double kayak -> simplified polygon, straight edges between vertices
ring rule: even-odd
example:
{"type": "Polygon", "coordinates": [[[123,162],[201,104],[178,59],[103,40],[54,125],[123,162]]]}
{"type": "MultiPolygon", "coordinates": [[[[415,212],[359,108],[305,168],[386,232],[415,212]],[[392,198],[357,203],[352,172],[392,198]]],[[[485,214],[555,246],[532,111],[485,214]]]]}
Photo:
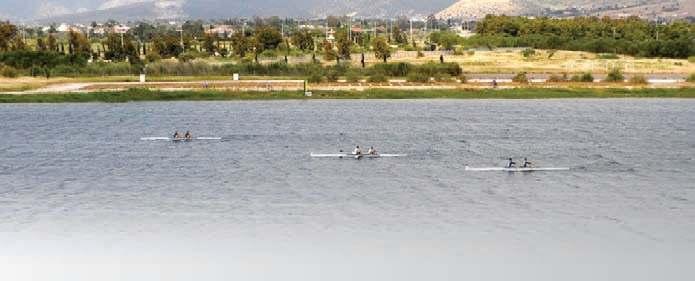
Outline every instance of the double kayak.
{"type": "Polygon", "coordinates": [[[406,154],[359,154],[361,155],[345,153],[333,154],[319,154],[311,153],[311,157],[314,158],[386,158],[401,157],[405,157],[408,155],[406,154]]]}
{"type": "Polygon", "coordinates": [[[223,138],[219,137],[199,137],[187,139],[188,138],[179,138],[159,137],[144,137],[139,140],[144,141],[171,141],[175,142],[184,141],[211,141],[220,140],[223,138]]]}
{"type": "Polygon", "coordinates": [[[501,167],[496,167],[474,168],[467,166],[465,168],[466,171],[483,172],[493,171],[516,172],[523,172],[546,171],[568,171],[571,169],[567,167],[549,167],[545,168],[541,167],[525,167],[527,168],[520,167],[516,168],[516,167],[511,168],[501,167]]]}

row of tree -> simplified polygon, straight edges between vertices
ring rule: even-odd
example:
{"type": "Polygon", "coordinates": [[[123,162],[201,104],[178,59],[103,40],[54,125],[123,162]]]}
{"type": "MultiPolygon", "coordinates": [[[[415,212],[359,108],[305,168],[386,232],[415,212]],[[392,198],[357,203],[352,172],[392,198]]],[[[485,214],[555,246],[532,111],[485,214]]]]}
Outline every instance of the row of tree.
{"type": "Polygon", "coordinates": [[[636,17],[620,19],[589,17],[581,17],[570,19],[536,18],[501,16],[488,16],[476,25],[476,35],[469,41],[477,45],[486,45],[496,47],[529,47],[545,49],[556,49],[586,51],[601,53],[608,52],[648,57],[660,57],[683,58],[695,55],[695,25],[684,21],[677,21],[666,24],[653,23],[636,17]]]}

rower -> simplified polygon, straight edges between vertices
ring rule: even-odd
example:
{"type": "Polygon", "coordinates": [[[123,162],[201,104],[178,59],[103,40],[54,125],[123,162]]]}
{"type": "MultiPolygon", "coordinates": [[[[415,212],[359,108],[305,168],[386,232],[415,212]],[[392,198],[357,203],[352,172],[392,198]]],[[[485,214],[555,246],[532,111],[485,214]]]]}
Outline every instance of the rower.
{"type": "Polygon", "coordinates": [[[377,151],[375,150],[373,146],[368,150],[368,155],[377,155],[377,151]]]}
{"type": "Polygon", "coordinates": [[[532,165],[532,163],[527,161],[527,158],[524,158],[523,167],[524,168],[530,168],[532,165]]]}
{"type": "Polygon", "coordinates": [[[362,151],[360,147],[358,146],[357,145],[352,154],[357,155],[362,155],[362,151]]]}
{"type": "Polygon", "coordinates": [[[517,163],[513,162],[512,158],[509,158],[509,162],[508,163],[507,168],[514,168],[516,164],[517,163]]]}
{"type": "Polygon", "coordinates": [[[173,139],[180,139],[181,137],[180,133],[177,131],[176,130],[173,136],[173,139]]]}
{"type": "Polygon", "coordinates": [[[191,135],[190,131],[187,131],[184,137],[185,139],[190,140],[192,139],[192,133],[191,135]]]}

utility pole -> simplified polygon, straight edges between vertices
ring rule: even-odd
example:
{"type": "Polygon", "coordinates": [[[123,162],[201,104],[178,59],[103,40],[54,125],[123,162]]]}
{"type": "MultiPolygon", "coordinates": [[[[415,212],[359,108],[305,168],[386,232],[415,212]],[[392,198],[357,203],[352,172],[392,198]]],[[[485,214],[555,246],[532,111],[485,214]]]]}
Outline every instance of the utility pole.
{"type": "Polygon", "coordinates": [[[348,16],[348,40],[351,41],[352,35],[352,17],[350,16],[348,16]]]}
{"type": "Polygon", "coordinates": [[[411,17],[410,22],[410,38],[411,42],[414,42],[413,33],[413,21],[411,17]]]}
{"type": "Polygon", "coordinates": [[[180,34],[180,44],[183,51],[185,49],[183,37],[183,28],[182,28],[179,30],[180,34]]]}
{"type": "Polygon", "coordinates": [[[393,31],[393,28],[392,21],[393,20],[389,19],[389,23],[388,38],[390,43],[392,39],[391,39],[393,31]]]}

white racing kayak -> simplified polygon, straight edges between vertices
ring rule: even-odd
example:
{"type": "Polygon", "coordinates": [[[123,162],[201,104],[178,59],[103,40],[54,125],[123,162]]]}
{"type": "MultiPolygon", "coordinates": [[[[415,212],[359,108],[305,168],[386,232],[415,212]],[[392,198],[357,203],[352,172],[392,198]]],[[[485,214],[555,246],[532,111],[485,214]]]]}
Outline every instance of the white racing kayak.
{"type": "Polygon", "coordinates": [[[190,139],[181,138],[173,139],[175,138],[163,137],[144,137],[139,140],[144,141],[176,141],[174,142],[183,141],[211,141],[220,140],[223,138],[219,137],[198,137],[190,139]]]}
{"type": "Polygon", "coordinates": [[[522,172],[545,171],[569,171],[571,168],[563,167],[552,167],[546,168],[536,167],[520,168],[522,167],[516,168],[508,168],[494,167],[478,168],[474,168],[467,166],[465,168],[466,171],[475,171],[479,172],[494,171],[517,172],[522,172]]]}
{"type": "Polygon", "coordinates": [[[314,158],[386,158],[401,157],[405,157],[408,155],[406,154],[374,154],[376,155],[364,154],[360,155],[344,153],[334,154],[319,154],[311,153],[311,157],[314,158]]]}

